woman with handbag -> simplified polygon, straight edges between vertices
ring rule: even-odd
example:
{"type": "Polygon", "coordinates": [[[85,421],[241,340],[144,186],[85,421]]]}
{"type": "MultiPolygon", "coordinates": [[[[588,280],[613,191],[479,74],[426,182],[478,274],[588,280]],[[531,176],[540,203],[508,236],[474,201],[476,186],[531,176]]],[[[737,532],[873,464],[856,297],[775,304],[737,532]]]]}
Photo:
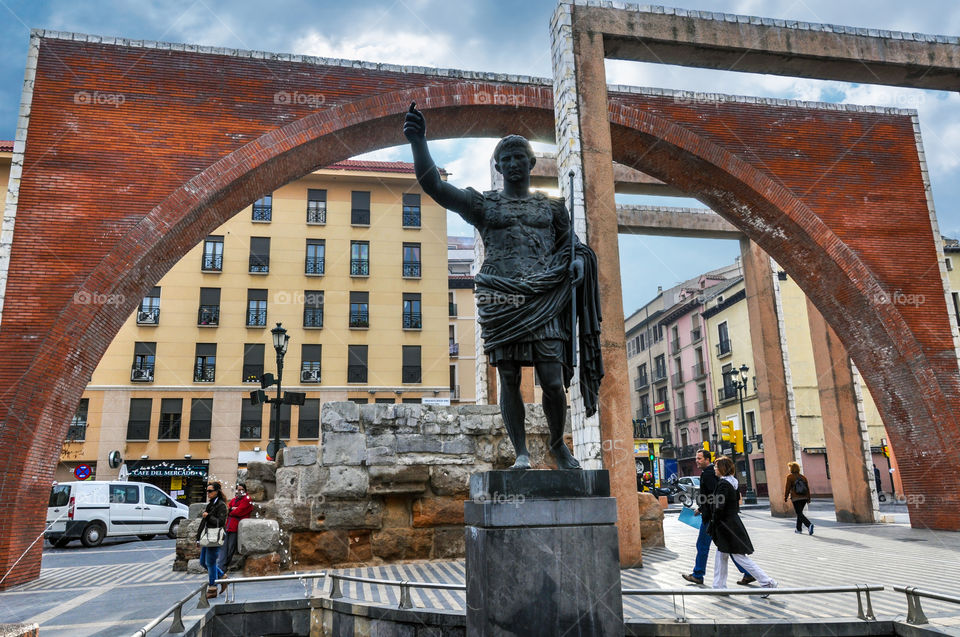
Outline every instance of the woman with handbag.
{"type": "Polygon", "coordinates": [[[707,530],[717,548],[715,560],[713,588],[718,589],[726,588],[728,557],[732,557],[736,563],[745,569],[765,588],[777,588],[777,582],[771,578],[748,556],[755,551],[745,526],[739,516],[739,485],[735,474],[735,463],[728,457],[722,456],[715,461],[715,470],[719,478],[718,483],[713,495],[712,517],[707,530]]]}
{"type": "Polygon", "coordinates": [[[220,548],[223,544],[225,539],[224,527],[227,516],[227,509],[224,496],[219,482],[211,482],[207,487],[206,492],[209,500],[205,510],[196,536],[198,544],[201,548],[200,557],[200,563],[208,570],[208,586],[206,595],[208,599],[216,597],[218,593],[215,582],[223,573],[217,565],[220,548]]]}

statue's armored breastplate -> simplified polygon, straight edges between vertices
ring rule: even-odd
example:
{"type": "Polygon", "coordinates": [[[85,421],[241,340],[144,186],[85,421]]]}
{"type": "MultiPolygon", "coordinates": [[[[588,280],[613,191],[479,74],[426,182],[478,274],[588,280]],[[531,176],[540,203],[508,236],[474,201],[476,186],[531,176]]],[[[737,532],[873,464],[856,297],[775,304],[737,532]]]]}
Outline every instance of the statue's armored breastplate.
{"type": "Polygon", "coordinates": [[[485,257],[481,272],[514,278],[522,278],[546,269],[555,245],[555,230],[553,224],[553,213],[549,199],[538,192],[527,199],[515,200],[502,197],[500,193],[485,193],[482,238],[484,243],[485,257]]]}

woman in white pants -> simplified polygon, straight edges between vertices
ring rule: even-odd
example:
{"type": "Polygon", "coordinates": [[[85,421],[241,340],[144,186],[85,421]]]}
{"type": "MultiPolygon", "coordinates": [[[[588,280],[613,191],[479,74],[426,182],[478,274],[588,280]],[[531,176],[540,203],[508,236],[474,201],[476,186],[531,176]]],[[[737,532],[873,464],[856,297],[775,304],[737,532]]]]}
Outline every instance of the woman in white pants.
{"type": "Polygon", "coordinates": [[[715,559],[713,588],[720,589],[726,588],[728,557],[732,557],[739,565],[754,577],[763,588],[777,588],[777,582],[771,578],[748,556],[754,552],[750,538],[739,516],[739,501],[738,480],[734,477],[735,467],[734,462],[728,457],[722,456],[715,461],[715,469],[720,479],[713,495],[713,515],[708,532],[717,548],[715,559]]]}

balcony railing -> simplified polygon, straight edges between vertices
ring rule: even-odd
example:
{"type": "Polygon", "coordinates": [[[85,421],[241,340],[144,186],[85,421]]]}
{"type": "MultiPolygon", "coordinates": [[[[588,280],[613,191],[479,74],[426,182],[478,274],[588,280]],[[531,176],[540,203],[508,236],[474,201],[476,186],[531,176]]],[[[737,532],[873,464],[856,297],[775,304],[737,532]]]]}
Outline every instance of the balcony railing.
{"type": "Polygon", "coordinates": [[[261,327],[266,325],[266,321],[267,309],[248,309],[246,325],[249,327],[261,327]]]}
{"type": "Polygon", "coordinates": [[[200,305],[198,312],[198,325],[205,326],[217,326],[219,323],[219,319],[220,305],[200,305]]]}
{"type": "Polygon", "coordinates": [[[369,260],[365,259],[351,259],[350,266],[351,270],[350,271],[351,276],[369,276],[369,260]]]}
{"type": "Polygon", "coordinates": [[[648,419],[651,415],[651,410],[649,406],[645,406],[647,407],[642,407],[638,410],[640,418],[648,419]]]}
{"type": "Polygon", "coordinates": [[[634,381],[634,388],[637,392],[641,390],[649,385],[649,378],[645,375],[637,377],[634,381]]]}
{"type": "Polygon", "coordinates": [[[222,271],[223,254],[203,254],[201,268],[204,271],[222,271]]]}
{"type": "Polygon", "coordinates": [[[403,277],[418,278],[421,276],[421,263],[418,261],[404,261],[402,267],[403,277]]]}
{"type": "Polygon", "coordinates": [[[422,329],[422,317],[421,313],[403,313],[403,329],[422,329]]]}
{"type": "Polygon", "coordinates": [[[682,385],[684,382],[682,371],[678,371],[672,375],[672,379],[671,380],[673,385],[676,386],[682,385]]]}
{"type": "Polygon", "coordinates": [[[244,364],[242,368],[242,382],[259,382],[264,372],[264,368],[263,364],[244,364]]]}
{"type": "Polygon", "coordinates": [[[69,426],[65,442],[81,442],[85,441],[86,423],[81,424],[72,424],[69,426]]]}
{"type": "Polygon", "coordinates": [[[719,341],[715,346],[717,351],[717,357],[724,357],[730,355],[732,351],[732,344],[730,339],[729,339],[719,341]]]}
{"type": "Polygon", "coordinates": [[[683,421],[687,420],[687,418],[685,406],[682,406],[674,411],[674,417],[677,422],[683,421]]]}
{"type": "Polygon", "coordinates": [[[402,217],[402,223],[403,227],[421,227],[421,218],[420,209],[416,210],[404,210],[402,217]]]}
{"type": "Polygon", "coordinates": [[[348,365],[348,382],[353,383],[367,383],[367,365],[348,365]]]}
{"type": "Polygon", "coordinates": [[[272,205],[258,204],[254,204],[252,210],[252,221],[271,221],[272,215],[272,205]]]}
{"type": "Polygon", "coordinates": [[[153,382],[154,378],[154,364],[141,364],[139,365],[133,365],[131,372],[131,381],[138,382],[153,382]]]}
{"type": "Polygon", "coordinates": [[[137,315],[137,325],[157,325],[159,321],[160,308],[148,308],[138,310],[137,315]]]}
{"type": "Polygon", "coordinates": [[[369,315],[367,311],[352,311],[349,318],[349,327],[354,328],[365,328],[369,327],[369,315]]]}
{"type": "Polygon", "coordinates": [[[308,361],[303,363],[301,370],[301,377],[300,379],[302,383],[317,383],[321,382],[321,370],[319,361],[308,361]]]}
{"type": "Polygon", "coordinates": [[[259,256],[250,256],[249,261],[249,273],[269,273],[269,257],[259,256]]]}
{"type": "Polygon", "coordinates": [[[661,449],[669,448],[673,448],[672,434],[668,431],[663,431],[656,436],[662,438],[661,449]]]}
{"type": "Polygon", "coordinates": [[[680,351],[681,347],[679,339],[673,339],[675,340],[671,340],[670,347],[671,347],[671,351],[672,353],[676,353],[680,351]]]}
{"type": "Polygon", "coordinates": [[[305,328],[323,328],[324,313],[323,308],[305,308],[303,318],[305,328]]]}
{"type": "Polygon", "coordinates": [[[730,387],[725,386],[718,389],[718,399],[720,402],[724,402],[736,399],[737,397],[737,391],[735,387],[729,386],[730,387]]]}
{"type": "Polygon", "coordinates": [[[316,224],[326,224],[326,207],[325,202],[308,202],[307,211],[307,217],[306,219],[307,223],[316,224]]]}
{"type": "Polygon", "coordinates": [[[701,340],[702,336],[702,332],[700,328],[697,328],[690,331],[691,343],[695,343],[701,340]]]}
{"type": "Polygon", "coordinates": [[[460,400],[460,385],[456,385],[450,388],[450,396],[451,400],[460,400]]]}
{"type": "Polygon", "coordinates": [[[359,225],[370,226],[370,210],[353,209],[351,212],[351,225],[359,225]]]}
{"type": "Polygon", "coordinates": [[[262,423],[245,423],[241,422],[240,427],[240,439],[253,440],[260,440],[262,436],[262,423]]]}
{"type": "Polygon", "coordinates": [[[670,404],[669,399],[665,399],[662,401],[656,401],[655,404],[662,402],[664,406],[664,410],[658,413],[654,414],[659,417],[666,416],[670,416],[670,404]]]}
{"type": "Polygon", "coordinates": [[[195,367],[194,382],[215,382],[215,365],[203,365],[195,367]]]}
{"type": "Polygon", "coordinates": [[[695,403],[695,415],[698,416],[709,413],[710,409],[706,401],[699,401],[695,403]]]}
{"type": "Polygon", "coordinates": [[[667,375],[666,370],[658,370],[660,369],[654,371],[653,378],[653,382],[656,383],[662,382],[667,379],[667,375]]]}
{"type": "Polygon", "coordinates": [[[699,379],[707,375],[706,374],[705,366],[703,363],[699,363],[692,366],[693,379],[699,379]]]}
{"type": "Polygon", "coordinates": [[[325,257],[317,257],[307,256],[305,264],[305,274],[310,275],[323,275],[325,267],[325,257]]]}
{"type": "Polygon", "coordinates": [[[420,365],[413,366],[405,365],[402,368],[402,383],[422,383],[422,369],[420,365]]]}
{"type": "Polygon", "coordinates": [[[450,357],[459,357],[459,343],[455,342],[449,342],[449,353],[450,357]]]}
{"type": "Polygon", "coordinates": [[[695,457],[697,451],[703,448],[701,443],[697,443],[693,444],[689,444],[678,447],[677,455],[678,459],[686,459],[695,457]]]}

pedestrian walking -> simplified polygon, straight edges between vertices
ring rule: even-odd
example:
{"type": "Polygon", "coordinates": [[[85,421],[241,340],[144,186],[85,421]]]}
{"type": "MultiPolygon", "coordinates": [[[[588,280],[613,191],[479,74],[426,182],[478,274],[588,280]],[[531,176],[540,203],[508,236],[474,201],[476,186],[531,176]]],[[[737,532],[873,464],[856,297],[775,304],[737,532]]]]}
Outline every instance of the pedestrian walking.
{"type": "Polygon", "coordinates": [[[740,497],[738,479],[734,476],[735,468],[734,462],[728,457],[720,456],[715,463],[715,471],[719,476],[718,483],[713,494],[714,498],[712,516],[708,531],[717,549],[715,559],[713,588],[718,589],[726,588],[728,556],[748,571],[765,588],[777,588],[777,582],[766,574],[750,556],[754,551],[754,547],[739,515],[739,501],[740,497]]]}
{"type": "Polygon", "coordinates": [[[874,464],[873,470],[878,498],[879,502],[885,502],[886,498],[882,488],[881,475],[879,470],[874,464]]]}
{"type": "MultiPolygon", "coordinates": [[[[694,515],[702,516],[696,546],[697,551],[694,570],[691,574],[681,574],[684,580],[698,584],[703,584],[711,543],[711,537],[708,531],[708,526],[712,518],[712,511],[713,495],[718,483],[711,452],[705,448],[696,452],[696,463],[701,470],[700,479],[700,490],[697,500],[698,508],[694,515]]],[[[734,564],[743,575],[742,579],[736,583],[743,585],[747,585],[757,580],[734,559],[734,564]]]]}
{"type": "Polygon", "coordinates": [[[800,465],[792,461],[788,465],[789,473],[785,482],[784,503],[789,498],[792,502],[797,516],[795,533],[800,534],[803,530],[803,526],[806,526],[810,535],[814,534],[814,524],[803,514],[803,509],[811,501],[809,481],[800,472],[800,465]]]}
{"type": "MultiPolygon", "coordinates": [[[[208,502],[203,514],[196,536],[198,545],[201,545],[201,538],[208,538],[207,529],[220,529],[224,527],[227,516],[227,509],[224,495],[219,482],[210,482],[207,487],[206,491],[208,498],[208,502]]],[[[206,546],[201,546],[200,557],[200,563],[208,570],[208,586],[206,595],[208,599],[216,597],[218,593],[215,582],[223,574],[218,565],[218,556],[222,544],[210,544],[208,541],[206,546]]]]}
{"type": "MultiPolygon", "coordinates": [[[[253,510],[253,504],[246,492],[245,483],[238,483],[234,497],[227,505],[227,515],[225,527],[226,535],[224,545],[219,549],[218,566],[223,575],[222,579],[226,578],[226,574],[237,547],[238,530],[240,521],[250,516],[253,510]]],[[[220,593],[225,591],[227,584],[221,582],[220,593]]]]}

